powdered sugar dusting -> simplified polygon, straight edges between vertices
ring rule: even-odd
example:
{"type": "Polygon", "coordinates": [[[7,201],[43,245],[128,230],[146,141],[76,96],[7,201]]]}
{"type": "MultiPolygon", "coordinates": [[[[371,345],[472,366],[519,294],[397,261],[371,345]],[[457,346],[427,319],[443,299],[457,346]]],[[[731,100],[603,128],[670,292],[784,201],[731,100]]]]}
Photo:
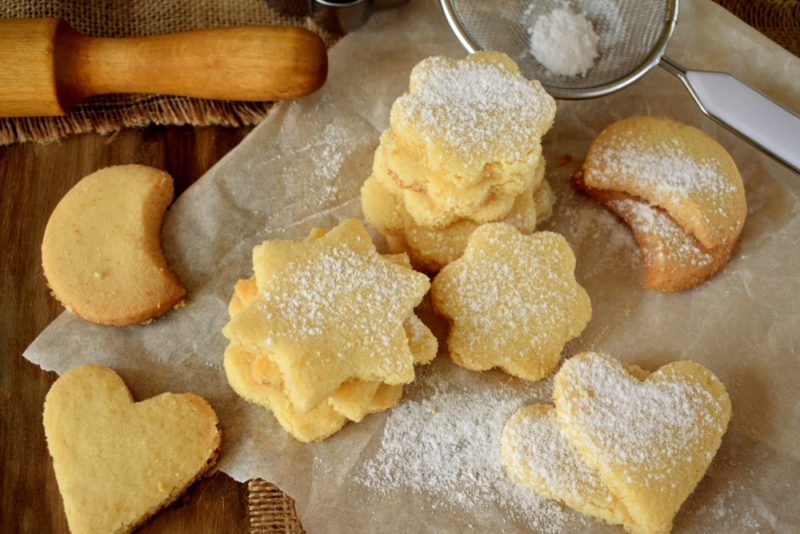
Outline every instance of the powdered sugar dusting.
{"type": "Polygon", "coordinates": [[[592,66],[598,55],[597,47],[599,38],[593,29],[591,24],[582,13],[574,11],[568,8],[561,7],[538,17],[530,31],[530,46],[531,54],[550,71],[555,74],[566,76],[584,75],[592,66]]]}
{"type": "Polygon", "coordinates": [[[697,242],[665,212],[644,202],[632,198],[608,201],[608,206],[625,218],[626,222],[637,232],[651,235],[656,237],[648,241],[648,247],[642,248],[642,252],[646,263],[651,264],[691,265],[697,267],[706,266],[714,260],[713,256],[697,242]]]}
{"type": "Polygon", "coordinates": [[[643,149],[640,144],[632,141],[627,142],[616,148],[607,147],[603,150],[595,153],[596,162],[606,170],[602,173],[592,173],[590,186],[602,189],[617,189],[619,176],[636,176],[637,190],[631,193],[648,192],[647,197],[657,204],[662,205],[666,202],[680,203],[687,197],[703,198],[712,204],[711,210],[725,217],[728,196],[738,194],[736,185],[724,177],[716,163],[710,160],[698,161],[687,154],[681,146],[678,139],[668,139],[650,149],[643,149]]]}
{"type": "Polygon", "coordinates": [[[604,357],[590,353],[579,360],[568,360],[559,372],[563,373],[568,369],[567,379],[562,381],[563,391],[556,399],[560,417],[565,425],[580,428],[587,438],[584,444],[588,449],[586,456],[603,458],[606,465],[614,465],[630,471],[642,470],[646,477],[661,480],[672,465],[691,460],[685,457],[686,451],[701,450],[705,434],[718,426],[722,408],[696,380],[685,379],[640,381],[634,378],[621,366],[604,357]]]}
{"type": "Polygon", "coordinates": [[[536,532],[559,532],[568,515],[554,502],[539,497],[531,490],[515,482],[506,472],[500,453],[500,436],[505,421],[524,403],[549,397],[550,382],[527,383],[500,380],[496,374],[483,380],[474,374],[459,385],[447,379],[449,375],[428,367],[414,384],[403,402],[393,409],[386,422],[378,451],[366,462],[356,479],[362,484],[382,493],[399,487],[433,495],[452,507],[468,510],[489,502],[495,502],[517,521],[524,521],[536,532]]]}
{"type": "Polygon", "coordinates": [[[392,114],[401,123],[393,126],[394,131],[406,129],[413,131],[418,130],[425,142],[436,140],[464,160],[499,161],[524,161],[540,141],[541,136],[551,124],[555,113],[555,103],[538,82],[530,82],[517,73],[511,72],[507,66],[483,61],[453,61],[446,58],[434,57],[425,60],[413,70],[413,90],[396,100],[394,107],[401,112],[392,114]]]}

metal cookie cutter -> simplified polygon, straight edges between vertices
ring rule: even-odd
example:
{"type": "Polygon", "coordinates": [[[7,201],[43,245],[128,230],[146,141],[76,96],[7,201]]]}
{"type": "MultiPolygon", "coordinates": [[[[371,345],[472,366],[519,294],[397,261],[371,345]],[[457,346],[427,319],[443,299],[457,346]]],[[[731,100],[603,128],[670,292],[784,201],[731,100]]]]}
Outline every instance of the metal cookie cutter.
{"type": "Polygon", "coordinates": [[[409,0],[268,0],[268,4],[274,9],[292,15],[307,15],[319,26],[333,33],[347,33],[360,27],[368,20],[374,11],[392,8],[405,4],[409,0]]]}

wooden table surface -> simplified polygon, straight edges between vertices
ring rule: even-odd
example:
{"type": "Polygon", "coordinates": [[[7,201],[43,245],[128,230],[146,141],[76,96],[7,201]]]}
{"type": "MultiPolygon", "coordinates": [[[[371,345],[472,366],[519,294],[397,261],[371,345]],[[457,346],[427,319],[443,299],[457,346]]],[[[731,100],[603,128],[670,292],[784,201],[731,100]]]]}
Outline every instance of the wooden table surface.
{"type": "MultiPolygon", "coordinates": [[[[0,455],[2,459],[0,470],[0,533],[67,533],[68,529],[42,427],[42,411],[45,394],[58,376],[24,360],[22,352],[64,308],[49,294],[41,266],[40,244],[48,217],[55,205],[76,181],[97,169],[113,164],[140,163],[167,170],[174,177],[177,196],[244,137],[250,128],[151,127],[123,130],[112,136],[86,134],[47,144],[25,143],[0,148],[0,231],[2,235],[2,277],[0,281],[0,419],[0,455]]],[[[186,496],[147,523],[140,532],[198,533],[203,532],[247,533],[246,488],[220,472],[193,485],[186,496]]]]}

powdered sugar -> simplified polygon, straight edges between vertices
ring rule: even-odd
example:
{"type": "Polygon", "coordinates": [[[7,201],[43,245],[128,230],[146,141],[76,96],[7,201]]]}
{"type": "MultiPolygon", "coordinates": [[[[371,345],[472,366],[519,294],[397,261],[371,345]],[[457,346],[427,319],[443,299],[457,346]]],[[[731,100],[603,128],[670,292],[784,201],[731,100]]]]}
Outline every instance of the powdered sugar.
{"type": "Polygon", "coordinates": [[[530,82],[517,73],[511,71],[507,65],[485,61],[455,61],[434,56],[421,62],[412,73],[411,91],[396,100],[392,110],[393,128],[396,132],[404,131],[417,132],[426,143],[435,141],[453,152],[459,158],[469,161],[524,161],[538,144],[541,136],[551,126],[555,111],[555,103],[538,82],[530,82]]]}
{"type": "Polygon", "coordinates": [[[645,262],[649,264],[656,264],[689,265],[696,267],[709,265],[715,258],[665,212],[642,201],[631,198],[609,201],[608,206],[613,210],[623,216],[634,231],[650,235],[654,239],[648,239],[648,246],[642,248],[645,262]]]}
{"type": "Polygon", "coordinates": [[[593,29],[591,24],[582,13],[576,12],[568,8],[561,7],[538,17],[530,30],[530,46],[531,54],[550,71],[555,74],[566,76],[582,76],[591,68],[598,55],[597,47],[599,38],[593,29]]]}
{"type": "Polygon", "coordinates": [[[549,398],[550,381],[531,383],[503,380],[499,373],[484,375],[449,369],[445,375],[435,368],[426,368],[410,389],[405,400],[391,412],[386,422],[378,451],[365,464],[357,477],[360,483],[380,492],[402,487],[436,496],[449,505],[467,510],[494,501],[517,521],[523,521],[537,532],[558,532],[567,516],[556,503],[537,496],[533,491],[518,484],[507,474],[500,453],[500,436],[504,422],[522,405],[532,400],[549,398]],[[452,381],[452,374],[466,373],[463,381],[452,381]]]}

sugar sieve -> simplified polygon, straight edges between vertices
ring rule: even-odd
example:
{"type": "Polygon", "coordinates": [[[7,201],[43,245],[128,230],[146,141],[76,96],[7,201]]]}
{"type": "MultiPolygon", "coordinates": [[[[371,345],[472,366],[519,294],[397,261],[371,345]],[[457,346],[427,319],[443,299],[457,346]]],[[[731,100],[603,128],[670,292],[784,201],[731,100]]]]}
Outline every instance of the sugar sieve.
{"type": "Polygon", "coordinates": [[[599,39],[598,46],[599,57],[591,69],[581,76],[565,76],[552,73],[535,59],[530,51],[530,29],[539,17],[565,5],[564,0],[500,0],[489,2],[481,0],[440,0],[445,16],[458,39],[468,51],[495,50],[504,52],[517,62],[523,75],[531,79],[537,79],[555,98],[576,99],[598,97],[614,92],[633,83],[658,64],[677,76],[684,84],[701,110],[707,115],[796,171],[800,173],[800,117],[727,73],[686,69],[664,55],[677,21],[678,0],[573,0],[568,4],[588,19],[599,39]]]}

